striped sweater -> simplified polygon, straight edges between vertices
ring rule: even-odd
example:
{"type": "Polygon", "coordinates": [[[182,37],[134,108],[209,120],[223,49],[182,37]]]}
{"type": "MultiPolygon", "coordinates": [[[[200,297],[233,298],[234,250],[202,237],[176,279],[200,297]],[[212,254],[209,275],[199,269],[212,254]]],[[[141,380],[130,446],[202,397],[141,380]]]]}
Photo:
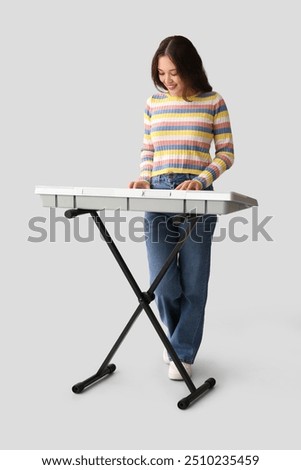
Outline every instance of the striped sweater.
{"type": "Polygon", "coordinates": [[[152,177],[169,173],[184,173],[196,175],[195,179],[201,183],[201,189],[205,189],[226,170],[232,166],[234,158],[232,135],[227,107],[222,97],[217,92],[208,92],[190,97],[188,102],[180,97],[176,97],[163,93],[153,95],[147,101],[144,117],[144,137],[141,155],[140,179],[150,182],[152,177]],[[216,152],[213,159],[210,154],[210,147],[213,140],[216,152]]]}

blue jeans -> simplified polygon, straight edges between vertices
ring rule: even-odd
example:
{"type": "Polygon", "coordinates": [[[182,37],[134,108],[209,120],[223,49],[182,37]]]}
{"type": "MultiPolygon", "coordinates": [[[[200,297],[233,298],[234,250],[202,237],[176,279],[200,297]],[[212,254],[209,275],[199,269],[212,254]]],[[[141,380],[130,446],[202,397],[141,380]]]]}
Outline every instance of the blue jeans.
{"type": "MultiPolygon", "coordinates": [[[[167,334],[172,345],[182,362],[192,364],[200,346],[203,334],[205,306],[206,305],[210,267],[210,259],[212,239],[217,219],[216,215],[204,215],[199,218],[191,233],[155,291],[155,297],[161,319],[167,329],[167,334]]],[[[147,252],[151,283],[156,276],[189,222],[182,217],[175,217],[177,214],[148,212],[145,215],[145,231],[147,252]]],[[[151,189],[175,189],[178,184],[188,179],[193,179],[196,175],[178,174],[168,174],[152,178],[151,189]]],[[[213,190],[212,186],[208,190],[213,190]]]]}

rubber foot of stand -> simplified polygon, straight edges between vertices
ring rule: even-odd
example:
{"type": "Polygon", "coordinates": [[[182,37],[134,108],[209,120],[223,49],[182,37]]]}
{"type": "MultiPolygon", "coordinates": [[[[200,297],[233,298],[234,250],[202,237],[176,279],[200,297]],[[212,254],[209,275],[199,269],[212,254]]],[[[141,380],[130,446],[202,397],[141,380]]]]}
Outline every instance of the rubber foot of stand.
{"type": "Polygon", "coordinates": [[[186,398],[183,398],[185,399],[180,400],[177,405],[179,409],[184,410],[188,408],[190,404],[190,400],[186,398]]]}
{"type": "Polygon", "coordinates": [[[80,394],[84,389],[85,387],[81,384],[83,383],[77,383],[79,384],[75,384],[72,388],[72,391],[76,394],[80,394]]]}

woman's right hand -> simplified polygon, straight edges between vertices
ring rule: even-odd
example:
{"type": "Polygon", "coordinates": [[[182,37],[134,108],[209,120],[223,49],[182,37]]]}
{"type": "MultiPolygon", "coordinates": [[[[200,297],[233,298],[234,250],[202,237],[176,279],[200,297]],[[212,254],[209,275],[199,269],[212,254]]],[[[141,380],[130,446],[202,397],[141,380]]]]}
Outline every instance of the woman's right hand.
{"type": "Polygon", "coordinates": [[[148,182],[141,180],[137,180],[129,183],[128,187],[134,189],[150,189],[150,184],[148,182]]]}

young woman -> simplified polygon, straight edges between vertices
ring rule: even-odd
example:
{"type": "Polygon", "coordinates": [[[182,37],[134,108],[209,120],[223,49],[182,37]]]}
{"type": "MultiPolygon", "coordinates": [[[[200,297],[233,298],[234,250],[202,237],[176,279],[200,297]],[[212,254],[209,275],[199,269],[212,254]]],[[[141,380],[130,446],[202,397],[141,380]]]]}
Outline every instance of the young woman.
{"type": "MultiPolygon", "coordinates": [[[[159,93],[152,95],[147,101],[145,112],[145,128],[143,145],[141,156],[140,177],[129,184],[129,188],[192,190],[213,190],[212,182],[232,166],[234,157],[232,135],[227,107],[221,95],[214,91],[209,83],[200,57],[196,49],[189,39],[181,36],[171,36],[161,42],[152,60],[152,79],[159,93]],[[215,148],[215,157],[210,156],[210,147],[213,141],[215,148]]],[[[192,366],[202,340],[210,267],[210,258],[212,238],[216,222],[216,215],[203,215],[199,220],[179,253],[178,257],[170,267],[155,292],[157,304],[161,319],[167,328],[167,333],[171,343],[190,376],[192,372],[192,366]]],[[[171,213],[146,213],[145,229],[147,250],[151,282],[155,278],[165,260],[173,249],[178,237],[187,223],[183,220],[180,224],[171,213]]],[[[181,380],[182,378],[175,365],[164,350],[164,361],[169,364],[168,375],[170,379],[181,380]]]]}

